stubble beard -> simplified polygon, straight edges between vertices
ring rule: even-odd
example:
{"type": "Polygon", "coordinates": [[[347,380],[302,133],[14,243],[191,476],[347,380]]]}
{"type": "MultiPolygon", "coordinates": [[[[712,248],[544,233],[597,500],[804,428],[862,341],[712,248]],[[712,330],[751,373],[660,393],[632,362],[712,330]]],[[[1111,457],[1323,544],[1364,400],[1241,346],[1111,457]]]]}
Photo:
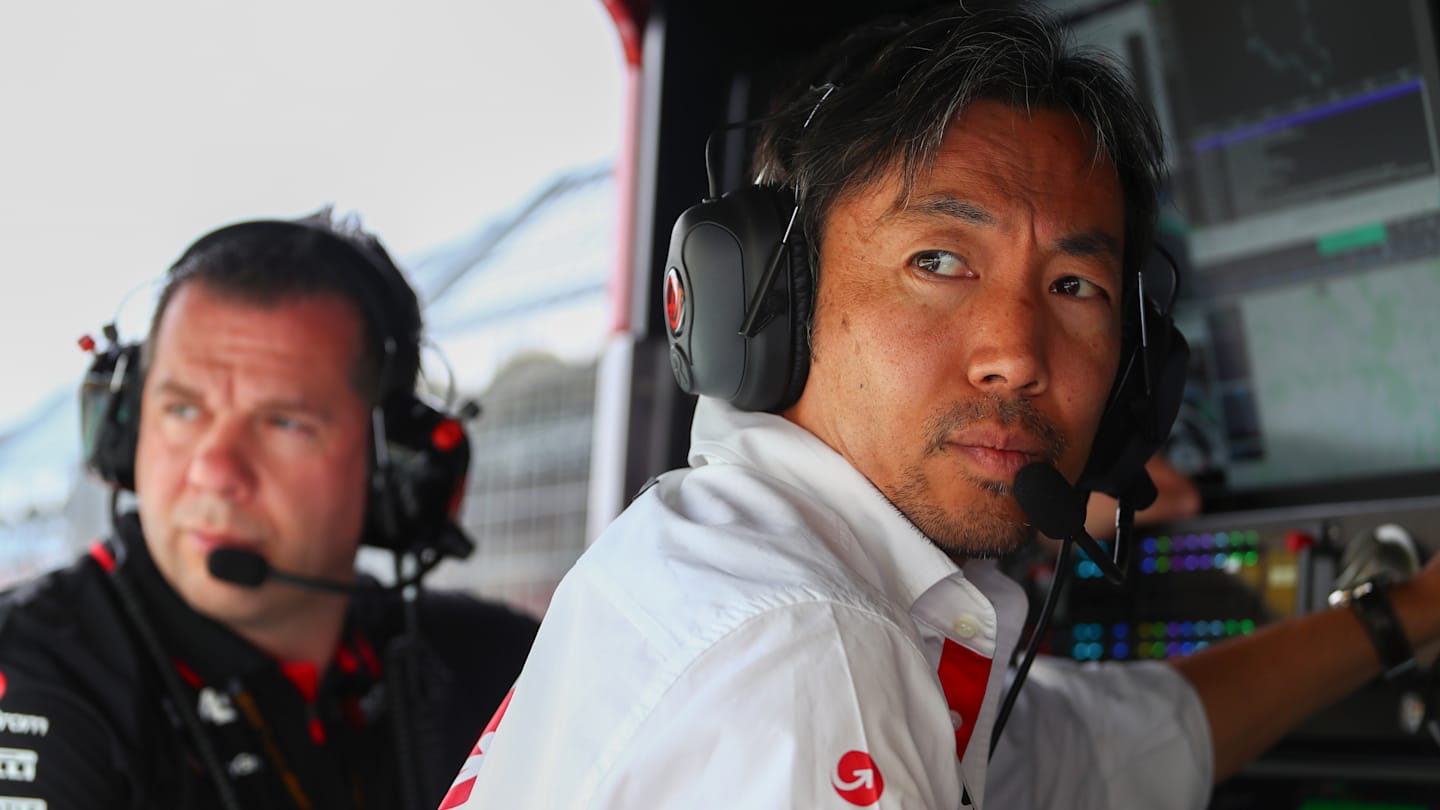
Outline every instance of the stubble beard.
{"type": "MultiPolygon", "coordinates": [[[[1013,552],[1033,540],[1039,532],[1023,518],[1017,520],[1018,506],[1013,497],[1011,482],[984,479],[959,471],[948,482],[973,489],[977,496],[957,515],[940,503],[934,483],[922,463],[914,463],[903,471],[899,485],[886,495],[892,503],[926,538],[953,559],[996,558],[1013,552]]],[[[925,460],[944,453],[948,437],[972,424],[988,421],[1006,425],[1019,423],[1043,444],[1048,462],[1052,463],[1062,454],[1066,444],[1064,435],[1039,413],[1028,400],[990,396],[959,403],[927,420],[923,434],[928,437],[925,460]]]]}
{"type": "Polygon", "coordinates": [[[1022,520],[1016,520],[1009,513],[1010,485],[964,477],[965,484],[974,487],[980,498],[966,507],[963,515],[951,515],[937,502],[929,477],[917,464],[905,471],[901,485],[890,497],[893,504],[926,538],[952,558],[996,558],[1012,552],[1031,541],[1038,534],[1035,528],[1022,520]]]}

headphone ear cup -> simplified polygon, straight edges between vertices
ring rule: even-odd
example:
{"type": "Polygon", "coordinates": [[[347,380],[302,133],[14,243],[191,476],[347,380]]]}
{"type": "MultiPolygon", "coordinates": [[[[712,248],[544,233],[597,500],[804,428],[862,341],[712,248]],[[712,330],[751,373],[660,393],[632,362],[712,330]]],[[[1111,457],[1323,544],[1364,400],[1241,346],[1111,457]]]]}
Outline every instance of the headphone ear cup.
{"type": "Polygon", "coordinates": [[[473,549],[473,544],[456,525],[470,461],[470,442],[462,423],[411,395],[397,398],[384,406],[385,442],[384,454],[376,452],[362,540],[365,544],[394,551],[433,551],[445,556],[466,557],[473,549]]]}
{"type": "Polygon", "coordinates": [[[87,468],[105,483],[129,491],[134,491],[134,472],[143,386],[140,358],[141,346],[137,344],[113,345],[103,353],[97,353],[82,382],[80,396],[82,454],[87,468]]]}
{"type": "Polygon", "coordinates": [[[1122,355],[1122,365],[1096,434],[1086,468],[1077,486],[1082,489],[1101,492],[1118,497],[1126,493],[1145,474],[1144,465],[1163,446],[1178,415],[1186,384],[1189,358],[1188,342],[1175,326],[1172,318],[1146,300],[1144,322],[1147,334],[1142,344],[1137,323],[1122,355]]]}
{"type": "Polygon", "coordinates": [[[793,402],[808,370],[808,345],[804,340],[811,288],[806,253],[798,238],[783,242],[789,217],[796,208],[790,190],[751,185],[694,206],[681,214],[672,231],[664,286],[665,316],[671,363],[678,385],[687,393],[719,398],[747,411],[776,411],[793,402]],[[750,336],[740,334],[751,303],[757,301],[759,312],[750,336]],[[767,279],[773,261],[780,264],[774,276],[767,279]]]}

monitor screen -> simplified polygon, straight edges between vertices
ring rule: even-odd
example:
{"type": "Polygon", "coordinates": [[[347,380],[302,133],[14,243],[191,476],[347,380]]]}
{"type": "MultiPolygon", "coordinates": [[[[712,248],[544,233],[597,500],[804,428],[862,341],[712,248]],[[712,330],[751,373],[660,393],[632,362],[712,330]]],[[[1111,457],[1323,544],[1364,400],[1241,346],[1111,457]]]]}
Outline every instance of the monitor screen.
{"type": "Polygon", "coordinates": [[[1191,385],[1166,454],[1175,465],[1197,477],[1216,498],[1270,492],[1287,501],[1304,501],[1307,491],[1333,500],[1333,485],[1440,470],[1440,333],[1429,317],[1440,312],[1440,155],[1437,145],[1435,33],[1430,2],[1355,3],[1350,0],[1209,0],[1202,2],[1138,2],[1075,18],[1077,37],[1120,54],[1152,102],[1165,132],[1172,176],[1161,218],[1162,241],[1175,247],[1184,273],[1176,320],[1192,345],[1191,385]]]}

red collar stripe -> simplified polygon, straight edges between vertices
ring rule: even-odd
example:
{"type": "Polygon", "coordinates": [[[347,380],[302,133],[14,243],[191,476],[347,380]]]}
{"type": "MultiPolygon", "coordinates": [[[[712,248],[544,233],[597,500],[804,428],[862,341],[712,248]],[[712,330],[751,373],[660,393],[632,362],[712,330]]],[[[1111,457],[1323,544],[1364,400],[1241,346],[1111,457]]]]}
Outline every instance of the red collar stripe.
{"type": "Polygon", "coordinates": [[[963,759],[975,723],[978,717],[988,683],[992,660],[947,638],[944,642],[938,670],[938,674],[947,703],[952,712],[959,716],[959,726],[955,732],[957,757],[963,759]]]}

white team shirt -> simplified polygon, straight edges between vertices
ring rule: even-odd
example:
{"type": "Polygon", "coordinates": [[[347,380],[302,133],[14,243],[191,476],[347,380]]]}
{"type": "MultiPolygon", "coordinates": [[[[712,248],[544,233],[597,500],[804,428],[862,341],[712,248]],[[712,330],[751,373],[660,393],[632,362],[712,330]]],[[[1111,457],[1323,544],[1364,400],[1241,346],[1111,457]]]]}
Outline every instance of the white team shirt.
{"type": "Polygon", "coordinates": [[[681,808],[685,810],[791,808],[1203,808],[1213,773],[1208,728],[1196,694],[1176,671],[1160,663],[1080,667],[1041,658],[1033,667],[992,764],[987,746],[1027,607],[1023,591],[986,560],[957,565],[919,533],[864,477],[814,435],[778,416],[740,411],[702,397],[693,426],[690,468],[667,474],[635,501],[586,552],[559,586],[516,686],[460,773],[441,808],[681,808]]]}

